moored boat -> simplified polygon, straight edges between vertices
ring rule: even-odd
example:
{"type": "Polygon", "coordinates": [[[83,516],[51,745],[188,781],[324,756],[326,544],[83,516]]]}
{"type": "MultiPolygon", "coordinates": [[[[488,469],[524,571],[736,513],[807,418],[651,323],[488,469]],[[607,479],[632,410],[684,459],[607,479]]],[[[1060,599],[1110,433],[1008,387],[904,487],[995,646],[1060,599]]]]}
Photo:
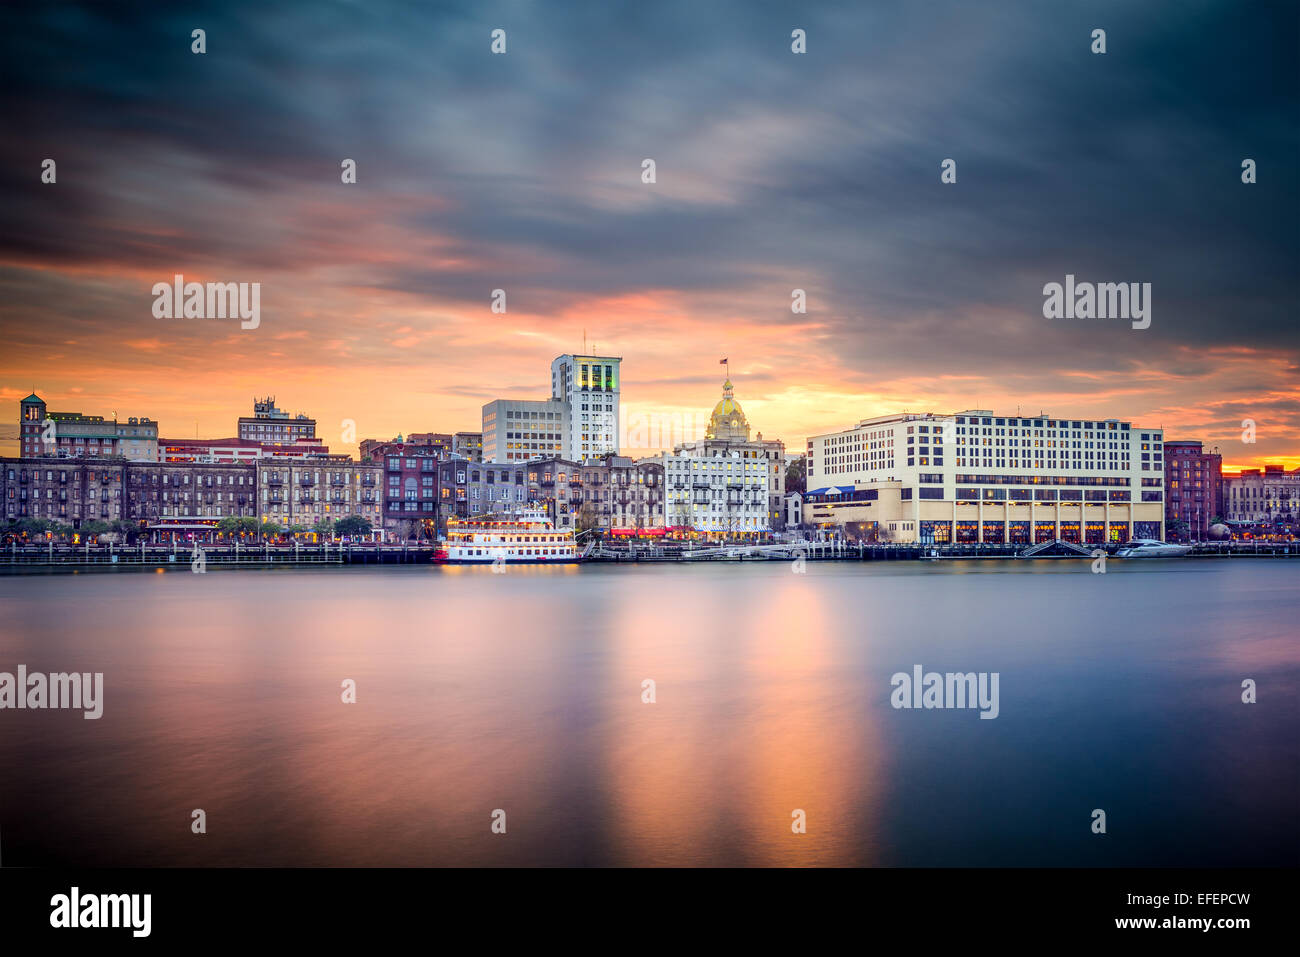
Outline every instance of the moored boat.
{"type": "Polygon", "coordinates": [[[1134,539],[1119,548],[1115,553],[1117,558],[1162,558],[1179,557],[1185,555],[1191,551],[1192,546],[1164,542],[1152,539],[1134,539]]]}
{"type": "Polygon", "coordinates": [[[446,535],[433,558],[433,562],[452,564],[577,563],[581,560],[572,531],[556,529],[547,516],[540,512],[529,511],[517,514],[493,515],[449,521],[446,535]]]}

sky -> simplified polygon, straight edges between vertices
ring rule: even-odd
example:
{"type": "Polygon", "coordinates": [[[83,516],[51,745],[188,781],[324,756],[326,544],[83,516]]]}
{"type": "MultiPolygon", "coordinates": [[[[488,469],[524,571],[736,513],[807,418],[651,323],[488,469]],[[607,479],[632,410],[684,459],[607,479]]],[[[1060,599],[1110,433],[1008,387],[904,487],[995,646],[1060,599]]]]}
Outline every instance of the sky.
{"type": "Polygon", "coordinates": [[[1300,189],[1297,185],[1300,5],[1241,2],[917,2],[393,3],[8,4],[0,14],[4,116],[0,137],[0,395],[14,419],[0,434],[13,440],[19,399],[36,390],[54,411],[157,418],[164,437],[230,437],[257,395],[317,418],[321,437],[341,451],[346,419],[361,438],[480,429],[480,406],[493,398],[546,398],[553,356],[586,349],[621,356],[624,414],[672,419],[707,413],[720,394],[723,356],[752,427],[800,452],[807,437],[884,413],[985,409],[1076,418],[1115,417],[1219,447],[1227,468],[1300,463],[1300,189]],[[261,282],[261,322],[154,317],[152,287],[178,274],[190,281],[261,282]],[[1045,284],[1081,281],[1151,283],[1151,323],[1043,317],[1045,284]],[[791,312],[792,289],[807,291],[807,313],[791,312]],[[806,30],[806,54],[791,52],[793,29],[806,30]],[[206,53],[191,52],[193,29],[206,30],[206,53]],[[43,159],[56,160],[56,182],[41,182],[43,159]],[[492,30],[505,30],[506,53],[492,53],[492,30]],[[941,182],[943,160],[955,159],[956,183],[941,182]],[[343,160],[356,161],[356,183],[341,182],[343,160]],[[491,311],[493,289],[506,290],[506,312],[491,311]],[[1241,182],[1245,158],[1256,161],[1256,183],[1241,182]],[[1105,29],[1106,53],[1092,53],[1095,28],[1105,29]],[[655,183],[641,181],[645,158],[655,160],[655,183]],[[1255,443],[1242,442],[1244,419],[1255,422],[1255,443]]]}

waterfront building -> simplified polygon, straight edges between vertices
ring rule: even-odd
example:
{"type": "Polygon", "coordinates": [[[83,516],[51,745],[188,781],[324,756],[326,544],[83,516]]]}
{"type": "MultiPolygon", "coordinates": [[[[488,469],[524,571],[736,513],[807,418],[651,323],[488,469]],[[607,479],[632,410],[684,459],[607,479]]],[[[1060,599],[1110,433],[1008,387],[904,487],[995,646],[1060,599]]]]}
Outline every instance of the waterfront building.
{"type": "Polygon", "coordinates": [[[670,528],[691,528],[708,536],[727,539],[760,536],[770,533],[768,485],[768,464],[766,460],[744,457],[739,449],[726,452],[716,448],[711,454],[662,454],[651,459],[663,468],[665,525],[670,528]]]}
{"type": "Polygon", "coordinates": [[[1206,452],[1200,440],[1180,440],[1164,442],[1166,504],[1165,521],[1169,540],[1205,541],[1209,539],[1209,529],[1216,521],[1225,518],[1222,471],[1222,456],[1217,452],[1206,452]],[[1188,528],[1183,532],[1178,522],[1185,522],[1188,528]]]}
{"type": "Polygon", "coordinates": [[[120,460],[96,461],[86,457],[7,457],[0,460],[0,498],[4,504],[4,517],[12,522],[27,518],[53,520],[79,528],[86,521],[114,521],[124,518],[124,478],[128,464],[120,460]]]}
{"type": "Polygon", "coordinates": [[[284,528],[299,525],[310,529],[319,522],[355,516],[366,519],[376,529],[385,525],[383,512],[384,466],[377,461],[357,462],[344,455],[323,455],[298,460],[263,458],[258,465],[259,476],[258,515],[263,522],[272,521],[284,528]]]}
{"type": "Polygon", "coordinates": [[[437,445],[414,445],[397,441],[371,445],[368,449],[369,460],[382,466],[382,524],[388,531],[399,531],[420,526],[425,537],[435,537],[439,516],[439,465],[442,459],[437,445]]]}
{"type": "Polygon", "coordinates": [[[664,493],[664,473],[662,464],[652,460],[634,462],[630,457],[609,453],[584,466],[584,473],[591,467],[602,477],[601,494],[594,501],[599,528],[613,532],[640,532],[665,528],[664,493]]]}
{"type": "Polygon", "coordinates": [[[807,478],[803,521],[820,527],[842,527],[853,535],[903,542],[942,543],[1005,542],[1023,544],[1057,540],[1080,543],[1122,542],[1132,538],[1164,538],[1164,471],[1162,430],[1137,427],[1116,419],[1096,420],[998,414],[983,409],[949,414],[893,414],[862,420],[851,429],[815,435],[807,440],[807,478]]]}
{"type": "Polygon", "coordinates": [[[607,453],[619,453],[620,379],[621,357],[564,354],[554,359],[551,365],[552,400],[564,403],[568,411],[560,457],[585,464],[607,453]]]}
{"type": "Polygon", "coordinates": [[[592,528],[604,532],[618,530],[622,532],[662,528],[664,523],[662,466],[648,459],[636,463],[629,457],[610,453],[584,463],[553,457],[533,460],[525,464],[528,501],[536,508],[543,511],[558,529],[592,528]]]}
{"type": "Polygon", "coordinates": [[[254,412],[252,416],[241,416],[238,420],[238,438],[266,445],[292,445],[300,439],[316,439],[316,421],[302,413],[293,417],[276,406],[274,397],[254,400],[254,412]]]}
{"type": "Polygon", "coordinates": [[[577,528],[578,520],[577,512],[584,500],[584,484],[582,480],[582,464],[555,456],[535,459],[526,463],[526,479],[528,486],[528,494],[539,509],[544,512],[557,529],[570,530],[577,528]]]}
{"type": "Polygon", "coordinates": [[[126,420],[87,415],[77,412],[49,412],[45,401],[34,393],[20,401],[19,444],[19,457],[63,457],[67,458],[120,456],[130,461],[158,462],[158,423],[146,417],[130,417],[126,420]]]}
{"type": "Polygon", "coordinates": [[[784,443],[779,440],[764,440],[760,431],[754,440],[750,440],[750,425],[739,402],[735,397],[732,383],[729,378],[723,384],[721,398],[712,409],[704,440],[678,444],[674,450],[676,455],[709,458],[719,455],[729,456],[736,452],[744,460],[763,460],[767,479],[767,506],[766,525],[772,529],[781,529],[786,523],[785,504],[786,453],[784,443]]]}
{"type": "Polygon", "coordinates": [[[482,409],[482,461],[496,463],[516,463],[548,456],[570,457],[561,453],[569,431],[570,407],[564,400],[514,400],[498,399],[485,404],[482,409]]]}
{"type": "Polygon", "coordinates": [[[1300,467],[1289,472],[1279,465],[1269,465],[1261,469],[1245,469],[1238,475],[1228,477],[1224,483],[1226,519],[1238,523],[1293,524],[1300,520],[1300,467]]]}
{"type": "Polygon", "coordinates": [[[449,505],[445,519],[453,514],[457,517],[470,519],[492,514],[496,515],[517,514],[532,505],[532,497],[526,481],[526,467],[521,463],[479,463],[461,459],[455,459],[441,466],[447,480],[442,487],[447,490],[442,499],[449,505]]]}
{"type": "Polygon", "coordinates": [[[226,517],[257,517],[256,484],[256,465],[249,463],[136,463],[127,466],[125,480],[127,502],[124,517],[138,523],[148,531],[154,540],[174,536],[192,536],[199,538],[211,535],[217,522],[226,517]]]}

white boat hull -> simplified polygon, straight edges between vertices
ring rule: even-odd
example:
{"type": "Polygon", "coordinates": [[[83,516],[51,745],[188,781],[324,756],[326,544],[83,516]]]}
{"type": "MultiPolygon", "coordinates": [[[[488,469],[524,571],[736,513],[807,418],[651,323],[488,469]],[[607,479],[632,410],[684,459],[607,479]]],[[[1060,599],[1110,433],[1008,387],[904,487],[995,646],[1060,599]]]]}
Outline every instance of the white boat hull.
{"type": "Polygon", "coordinates": [[[1166,543],[1121,548],[1116,553],[1116,557],[1125,559],[1132,558],[1170,558],[1183,556],[1191,552],[1192,546],[1166,543]]]}

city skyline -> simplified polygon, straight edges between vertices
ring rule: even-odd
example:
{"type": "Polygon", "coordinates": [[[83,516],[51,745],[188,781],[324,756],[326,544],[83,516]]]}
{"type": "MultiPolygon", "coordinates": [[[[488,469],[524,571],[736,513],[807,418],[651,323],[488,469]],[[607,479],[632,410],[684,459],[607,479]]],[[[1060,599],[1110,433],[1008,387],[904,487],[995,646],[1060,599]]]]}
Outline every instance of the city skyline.
{"type": "MultiPolygon", "coordinates": [[[[399,436],[417,433],[426,427],[429,432],[451,434],[458,432],[478,433],[477,428],[461,429],[443,422],[419,423],[421,428],[399,427],[390,434],[361,432],[359,425],[340,424],[332,441],[328,433],[332,427],[310,410],[287,406],[282,411],[291,418],[302,412],[315,420],[318,442],[334,453],[360,458],[361,441],[386,442],[399,436]],[[338,437],[346,429],[357,438],[352,441],[341,441],[338,437]]],[[[702,429],[706,418],[699,407],[647,410],[663,417],[641,431],[658,436],[662,420],[662,435],[672,435],[674,441],[667,445],[619,446],[620,453],[648,457],[671,451],[674,443],[698,441],[704,437],[702,429]],[[681,432],[683,425],[688,429],[699,427],[699,434],[681,432]]],[[[215,423],[214,429],[186,436],[154,418],[160,428],[159,440],[234,439],[239,436],[238,417],[246,413],[236,409],[213,412],[208,420],[215,423]]],[[[1248,463],[1232,463],[1230,455],[1224,453],[1223,472],[1228,473],[1278,466],[1288,471],[1300,466],[1300,455],[1262,456],[1248,463]]],[[[1022,400],[1012,409],[994,407],[986,411],[1003,415],[1101,418],[1093,412],[1034,408],[1032,413],[1022,400]]],[[[790,457],[802,455],[807,440],[813,437],[851,429],[871,416],[861,416],[845,422],[842,426],[815,431],[793,442],[769,430],[767,438],[783,440],[790,457]]],[[[1142,421],[1138,416],[1120,414],[1112,418],[1131,420],[1135,426],[1166,431],[1166,442],[1202,441],[1207,451],[1223,454],[1225,450],[1211,442],[1176,434],[1177,430],[1142,421]]],[[[884,415],[908,414],[945,416],[976,409],[976,405],[968,401],[963,405],[945,410],[930,409],[892,410],[884,415]]],[[[0,434],[0,456],[20,455],[16,426],[9,425],[0,434]]],[[[110,420],[113,414],[81,408],[56,408],[57,413],[79,412],[90,416],[101,415],[110,420]]],[[[648,412],[644,405],[633,402],[624,404],[629,416],[639,416],[648,412]]],[[[124,424],[129,416],[153,417],[150,412],[133,409],[129,412],[116,412],[124,424]]],[[[635,432],[638,427],[625,425],[619,429],[619,438],[635,432]]],[[[762,403],[745,398],[744,405],[762,409],[762,403]]],[[[31,391],[49,402],[49,396],[37,389],[31,391]]],[[[65,399],[57,396],[53,404],[58,407],[65,399]]],[[[249,409],[258,399],[254,397],[248,404],[249,409]]]]}
{"type": "Polygon", "coordinates": [[[715,356],[726,356],[755,427],[797,449],[812,435],[893,411],[954,412],[972,405],[1011,413],[1030,395],[1047,415],[1116,415],[1221,449],[1225,469],[1300,464],[1300,337],[1294,316],[1297,186],[1284,172],[1298,145],[1292,117],[1299,94],[1284,12],[1108,4],[1073,12],[1029,8],[763,11],[723,3],[702,17],[674,3],[651,12],[579,7],[557,16],[505,6],[452,4],[420,13],[378,3],[390,17],[364,20],[344,6],[321,7],[310,21],[250,15],[238,6],[194,18],[190,13],[44,9],[0,14],[13,33],[28,16],[59,43],[23,47],[0,70],[11,89],[43,76],[42,95],[17,102],[0,141],[5,193],[0,271],[5,287],[0,403],[38,392],[63,409],[156,417],[166,437],[225,435],[231,410],[266,392],[317,418],[329,445],[347,451],[338,422],[355,420],[359,439],[429,429],[477,429],[483,402],[546,394],[539,364],[557,354],[596,351],[624,356],[625,410],[687,416],[708,408],[719,385],[715,356]],[[179,273],[196,282],[261,282],[261,324],[153,317],[151,287],[179,273]],[[1151,324],[1043,318],[1043,288],[1065,279],[1151,283],[1151,324]],[[367,42],[342,58],[326,47],[363,29],[367,42]],[[1091,53],[1089,34],[1101,24],[1111,40],[1106,55],[1091,53]],[[500,26],[510,37],[505,55],[491,54],[489,34],[500,26]],[[207,53],[190,53],[192,28],[207,30],[207,53]],[[790,52],[794,27],[807,31],[808,53],[790,52]],[[268,61],[296,77],[289,85],[257,66],[268,61]],[[44,158],[58,161],[56,183],[40,182],[44,158]],[[1257,183],[1240,181],[1244,156],[1257,163],[1257,183]],[[1242,420],[1256,422],[1256,445],[1241,443],[1242,420]],[[941,183],[941,163],[956,159],[956,183],[941,183]],[[643,159],[656,159],[657,182],[642,183],[643,159]],[[791,313],[794,289],[807,292],[807,313],[791,313]],[[343,160],[356,160],[357,183],[341,182],[343,160]],[[1178,87],[1155,81],[1178,62],[1178,87]],[[509,297],[504,314],[491,310],[497,288],[509,297]]]}

